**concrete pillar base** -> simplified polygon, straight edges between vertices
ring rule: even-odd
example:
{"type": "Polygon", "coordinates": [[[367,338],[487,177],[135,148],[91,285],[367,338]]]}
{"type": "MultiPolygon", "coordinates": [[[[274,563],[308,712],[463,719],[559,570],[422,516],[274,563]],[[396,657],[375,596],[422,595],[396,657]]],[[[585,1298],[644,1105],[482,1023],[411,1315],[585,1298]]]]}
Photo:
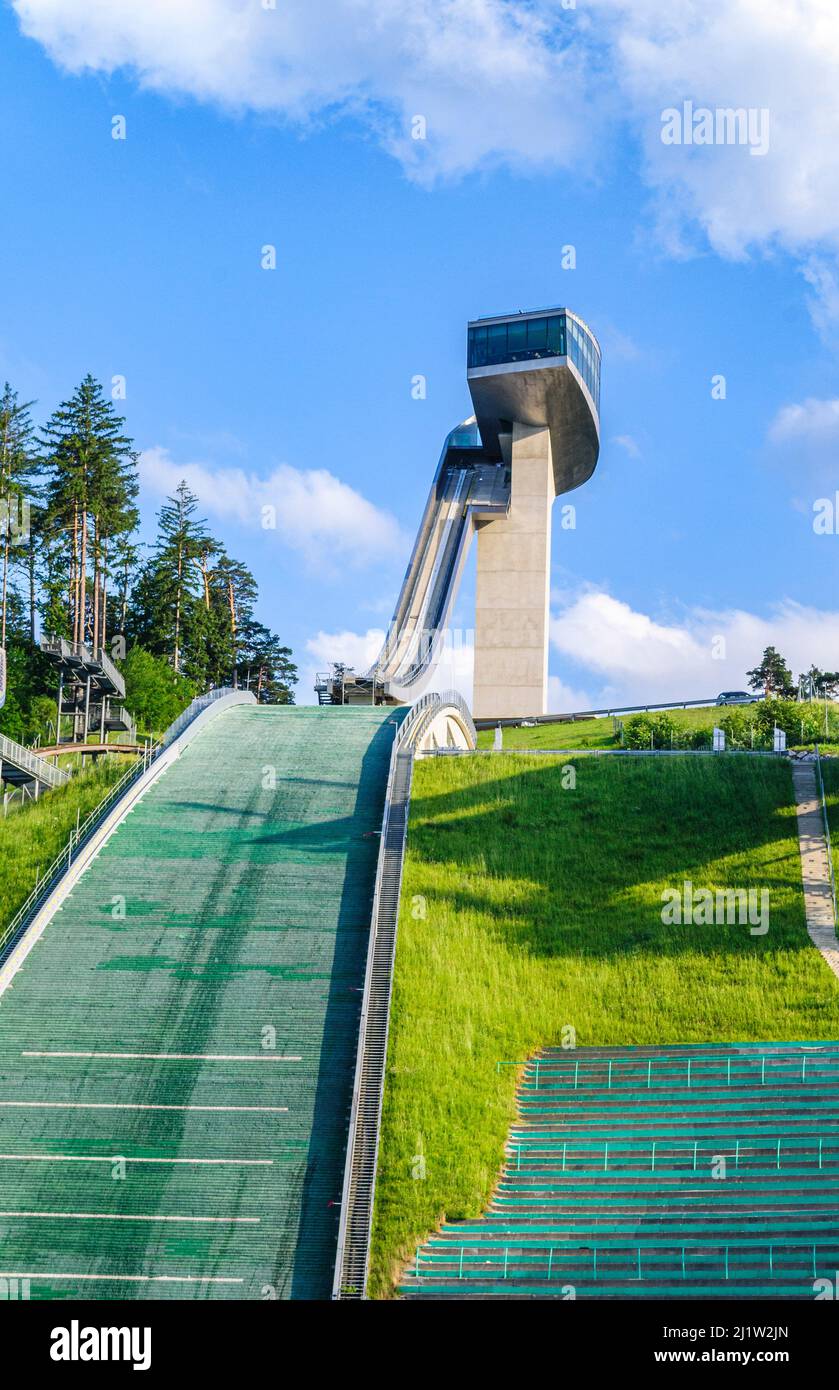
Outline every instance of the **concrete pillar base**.
{"type": "Polygon", "coordinates": [[[473,712],[475,718],[515,718],[547,713],[548,645],[551,530],[551,507],[556,495],[549,429],[513,424],[510,510],[505,518],[479,523],[477,530],[476,622],[473,712]]]}

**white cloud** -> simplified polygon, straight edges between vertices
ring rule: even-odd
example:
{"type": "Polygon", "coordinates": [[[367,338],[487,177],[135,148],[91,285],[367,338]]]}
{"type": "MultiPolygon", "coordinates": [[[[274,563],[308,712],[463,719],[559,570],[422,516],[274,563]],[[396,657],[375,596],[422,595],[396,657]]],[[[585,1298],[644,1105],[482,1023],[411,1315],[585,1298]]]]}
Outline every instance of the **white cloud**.
{"type": "Polygon", "coordinates": [[[240,468],[212,467],[205,463],[177,463],[165,448],[157,446],[143,451],[138,464],[142,489],[159,497],[170,495],[183,478],[198,497],[201,508],[213,516],[276,535],[280,542],[303,554],[311,564],[339,558],[359,565],[407,554],[408,542],[394,519],[326,470],[299,470],[283,463],[264,479],[240,468]]]}
{"type": "Polygon", "coordinates": [[[375,660],[384,642],[385,634],[383,629],[370,628],[364,633],[358,633],[348,630],[330,633],[322,630],[306,641],[305,651],[316,660],[318,670],[326,670],[334,662],[341,662],[359,672],[367,670],[375,660]]]}
{"type": "Polygon", "coordinates": [[[591,0],[567,10],[556,0],[341,0],[279,0],[275,9],[265,9],[255,0],[149,0],[129,5],[107,0],[11,0],[25,34],[40,42],[58,64],[71,72],[128,70],[147,89],[213,103],[233,113],[254,112],[299,124],[349,117],[372,132],[413,176],[425,182],[503,163],[519,171],[570,166],[589,175],[627,135],[641,148],[641,174],[653,191],[658,239],[672,254],[684,255],[706,244],[727,258],[784,250],[795,257],[811,288],[810,305],[817,328],[834,333],[839,319],[839,5],[829,0],[591,0]],[[764,158],[739,145],[663,145],[661,113],[688,100],[705,107],[769,110],[770,146],[764,158]],[[412,120],[419,115],[427,122],[427,139],[412,139],[412,120]]]}
{"type": "Polygon", "coordinates": [[[612,442],[625,450],[628,455],[634,459],[638,459],[641,455],[641,451],[637,443],[631,435],[619,435],[614,437],[612,442]]]}
{"type": "Polygon", "coordinates": [[[559,676],[549,676],[548,683],[548,712],[558,714],[589,710],[593,707],[591,695],[587,691],[567,685],[559,676]]]}
{"type": "Polygon", "coordinates": [[[765,647],[774,644],[790,663],[795,676],[813,663],[825,669],[834,669],[839,648],[839,611],[820,610],[784,600],[776,604],[767,618],[739,610],[715,612],[699,609],[688,610],[679,622],[660,622],[604,592],[592,589],[575,597],[550,622],[551,645],[562,656],[603,680],[589,709],[613,705],[715,697],[723,689],[746,689],[746,671],[756,666],[765,647]]]}
{"type": "Polygon", "coordinates": [[[798,441],[833,443],[839,442],[839,399],[825,399],[809,398],[800,404],[792,404],[781,408],[770,425],[769,438],[772,443],[779,444],[798,441]]]}
{"type": "Polygon", "coordinates": [[[775,461],[799,483],[807,481],[811,484],[839,486],[839,399],[806,398],[804,402],[786,405],[779,410],[770,425],[767,436],[769,443],[775,447],[775,461]]]}
{"type": "Polygon", "coordinates": [[[597,117],[584,97],[584,55],[569,45],[578,28],[573,12],[540,13],[538,7],[508,4],[503,0],[277,0],[276,9],[265,9],[255,0],[147,0],[133,4],[114,4],[112,0],[12,0],[24,33],[41,42],[56,62],[73,72],[132,70],[143,87],[213,102],[235,111],[252,110],[302,122],[332,114],[357,116],[373,127],[384,145],[421,177],[458,174],[485,163],[560,164],[593,149],[597,117]],[[425,117],[427,139],[411,138],[413,117],[425,117]]]}
{"type": "Polygon", "coordinates": [[[836,245],[839,240],[839,169],[834,153],[839,136],[839,14],[833,0],[730,0],[723,6],[702,0],[590,0],[594,9],[612,29],[611,38],[615,65],[641,137],[649,180],[662,194],[661,218],[670,220],[675,243],[684,218],[698,220],[714,249],[728,256],[739,256],[749,247],[776,243],[797,250],[823,239],[836,245]],[[719,107],[769,109],[770,149],[765,158],[751,157],[747,148],[736,146],[665,146],[661,140],[661,111],[680,106],[685,99],[712,109],[719,107]]]}

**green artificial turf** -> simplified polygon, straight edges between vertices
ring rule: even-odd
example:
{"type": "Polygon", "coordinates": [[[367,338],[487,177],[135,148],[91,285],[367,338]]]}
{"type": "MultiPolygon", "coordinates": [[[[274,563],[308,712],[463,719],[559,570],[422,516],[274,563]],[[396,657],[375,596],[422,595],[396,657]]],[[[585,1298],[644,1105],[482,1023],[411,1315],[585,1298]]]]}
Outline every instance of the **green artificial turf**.
{"type": "Polygon", "coordinates": [[[506,1135],[515,1113],[516,1066],[542,1046],[562,1044],[573,1028],[578,1046],[839,1037],[839,986],[806,934],[790,767],[786,760],[758,757],[578,758],[575,788],[564,786],[566,758],[511,756],[421,760],[415,772],[400,919],[375,1216],[370,1289],[375,1297],[391,1293],[400,1265],[442,1220],[477,1215],[485,1204],[501,1166],[506,1135]],[[664,925],[661,892],[688,879],[697,887],[769,889],[771,922],[766,936],[751,935],[748,925],[664,925]]]}

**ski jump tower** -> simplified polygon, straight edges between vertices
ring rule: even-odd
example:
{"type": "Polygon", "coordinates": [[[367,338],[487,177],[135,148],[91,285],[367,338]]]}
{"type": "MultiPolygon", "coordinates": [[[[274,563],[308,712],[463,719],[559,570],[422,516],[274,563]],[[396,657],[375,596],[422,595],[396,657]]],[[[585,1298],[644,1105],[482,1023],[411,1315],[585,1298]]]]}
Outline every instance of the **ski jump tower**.
{"type": "Polygon", "coordinates": [[[566,310],[483,319],[469,325],[467,378],[480,437],[489,457],[501,460],[509,467],[510,499],[506,515],[490,520],[476,519],[477,563],[473,712],[476,718],[520,717],[547,713],[551,531],[552,504],[556,496],[579,486],[592,475],[599,454],[599,407],[600,349],[592,333],[581,320],[566,310]]]}
{"type": "Polygon", "coordinates": [[[547,714],[548,642],[552,503],[557,496],[583,484],[593,473],[599,453],[600,348],[588,326],[568,309],[558,308],[478,319],[468,325],[467,381],[475,414],[447,435],[386,641],[374,666],[362,676],[338,666],[334,675],[318,677],[317,692],[322,703],[390,702],[411,704],[429,688],[441,656],[462,570],[472,537],[477,536],[477,564],[473,715],[482,721],[547,714]]]}

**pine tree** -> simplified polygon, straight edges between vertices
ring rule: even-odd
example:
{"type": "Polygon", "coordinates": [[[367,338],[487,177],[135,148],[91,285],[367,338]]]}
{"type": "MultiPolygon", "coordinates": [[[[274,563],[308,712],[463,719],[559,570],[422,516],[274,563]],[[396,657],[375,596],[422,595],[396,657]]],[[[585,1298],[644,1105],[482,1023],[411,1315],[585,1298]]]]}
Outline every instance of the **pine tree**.
{"type": "Polygon", "coordinates": [[[242,631],[237,676],[237,683],[253,691],[259,703],[294,704],[294,686],[297,680],[297,668],[292,660],[291,649],[282,645],[279,637],[259,622],[251,619],[246,622],[242,631]]]}
{"type": "Polygon", "coordinates": [[[215,654],[214,682],[219,685],[231,679],[235,688],[238,681],[238,667],[247,627],[251,620],[258,592],[255,579],[246,565],[232,559],[223,550],[217,557],[210,576],[210,611],[216,617],[219,646],[215,654]]]}
{"type": "Polygon", "coordinates": [[[125,423],[104,395],[102,388],[89,373],[69,400],[60,404],[43,429],[41,444],[46,483],[44,496],[48,517],[49,544],[57,544],[66,561],[68,627],[75,642],[90,642],[96,647],[104,645],[107,633],[107,583],[109,546],[136,528],[138,515],[135,503],[138,491],[136,456],[131,440],[123,433],[125,423]]]}
{"type": "Polygon", "coordinates": [[[30,556],[31,542],[29,519],[32,499],[32,484],[38,465],[35,447],[34,429],[29,412],[33,403],[21,403],[16,392],[6,381],[0,400],[0,544],[2,548],[2,580],[0,584],[0,647],[6,646],[10,575],[12,564],[30,556]]]}
{"type": "Polygon", "coordinates": [[[210,544],[203,520],[195,520],[198,500],[185,481],[181,481],[172,497],[167,498],[158,515],[158,533],[153,557],[136,585],[132,606],[131,628],[133,637],[153,654],[167,656],[175,672],[180,673],[184,666],[184,651],[189,651],[198,581],[196,562],[210,544]]]}

